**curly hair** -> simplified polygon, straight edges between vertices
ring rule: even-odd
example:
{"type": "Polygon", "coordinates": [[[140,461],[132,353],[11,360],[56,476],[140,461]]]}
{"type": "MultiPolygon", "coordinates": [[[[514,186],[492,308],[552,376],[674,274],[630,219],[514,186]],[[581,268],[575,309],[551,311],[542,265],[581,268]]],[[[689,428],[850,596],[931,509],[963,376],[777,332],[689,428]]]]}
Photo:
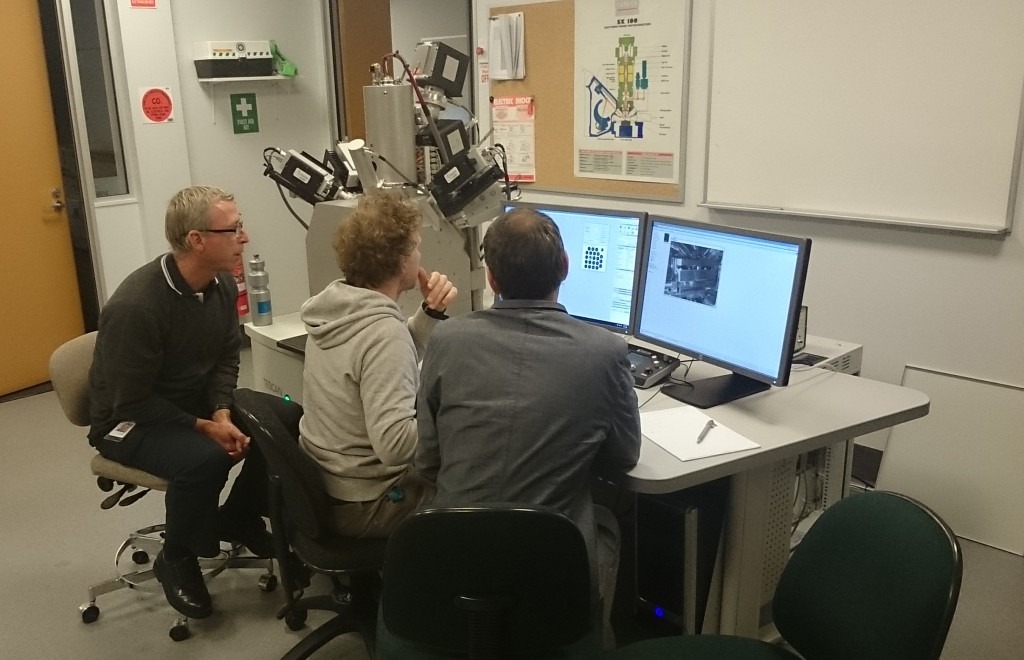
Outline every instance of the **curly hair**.
{"type": "Polygon", "coordinates": [[[189,247],[186,236],[193,230],[209,229],[209,216],[211,207],[219,201],[234,201],[234,195],[220,188],[211,186],[193,186],[181,190],[173,196],[168,205],[165,216],[165,236],[173,251],[180,254],[188,251],[189,247]]]}
{"type": "Polygon", "coordinates": [[[337,264],[344,274],[348,284],[363,288],[376,287],[402,271],[404,258],[413,252],[415,245],[414,236],[422,224],[421,216],[415,207],[405,202],[397,195],[384,193],[365,197],[361,200],[355,212],[336,229],[332,242],[337,264]]]}
{"type": "Polygon", "coordinates": [[[495,220],[485,234],[483,242],[484,256],[487,266],[499,287],[502,297],[509,299],[544,299],[558,288],[566,276],[563,244],[558,227],[549,216],[530,208],[517,208],[506,213],[495,220]]]}

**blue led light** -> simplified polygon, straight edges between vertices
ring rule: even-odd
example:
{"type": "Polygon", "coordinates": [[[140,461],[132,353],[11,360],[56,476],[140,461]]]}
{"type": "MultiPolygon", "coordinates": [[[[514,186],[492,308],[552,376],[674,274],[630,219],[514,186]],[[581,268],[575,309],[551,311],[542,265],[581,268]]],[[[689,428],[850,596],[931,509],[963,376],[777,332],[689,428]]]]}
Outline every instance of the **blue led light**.
{"type": "Polygon", "coordinates": [[[665,616],[665,612],[663,608],[659,607],[655,607],[654,612],[655,616],[659,618],[663,618],[665,616]]]}

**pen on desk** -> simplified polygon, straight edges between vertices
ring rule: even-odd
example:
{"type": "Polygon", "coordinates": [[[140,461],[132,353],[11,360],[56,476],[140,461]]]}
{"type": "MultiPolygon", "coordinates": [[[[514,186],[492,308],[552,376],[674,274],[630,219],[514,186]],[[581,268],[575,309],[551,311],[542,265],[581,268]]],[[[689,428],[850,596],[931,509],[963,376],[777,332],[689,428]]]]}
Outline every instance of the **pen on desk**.
{"type": "Polygon", "coordinates": [[[708,434],[716,425],[716,421],[708,419],[708,421],[698,435],[696,441],[698,444],[702,442],[708,434]]]}

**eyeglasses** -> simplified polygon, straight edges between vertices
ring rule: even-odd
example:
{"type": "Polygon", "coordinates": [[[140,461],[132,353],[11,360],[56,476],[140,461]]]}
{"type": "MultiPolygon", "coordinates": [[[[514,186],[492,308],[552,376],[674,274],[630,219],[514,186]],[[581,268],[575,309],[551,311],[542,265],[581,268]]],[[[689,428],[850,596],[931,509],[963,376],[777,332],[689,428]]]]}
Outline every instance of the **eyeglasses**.
{"type": "Polygon", "coordinates": [[[234,226],[230,228],[218,229],[202,229],[197,231],[209,233],[232,233],[237,236],[241,235],[244,230],[243,222],[239,220],[234,226]]]}

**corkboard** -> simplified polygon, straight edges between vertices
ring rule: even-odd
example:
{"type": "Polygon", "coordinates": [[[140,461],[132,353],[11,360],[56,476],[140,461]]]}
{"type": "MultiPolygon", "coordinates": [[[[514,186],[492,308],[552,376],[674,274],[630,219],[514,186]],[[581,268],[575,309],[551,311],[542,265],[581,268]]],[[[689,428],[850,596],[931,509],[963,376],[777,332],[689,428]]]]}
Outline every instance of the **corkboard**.
{"type": "MultiPolygon", "coordinates": [[[[490,80],[490,96],[534,96],[536,115],[535,131],[537,184],[519,184],[525,189],[545,190],[596,195],[674,200],[682,200],[682,186],[677,184],[653,183],[578,177],[574,175],[574,95],[574,0],[561,0],[535,4],[492,7],[489,15],[523,12],[525,24],[526,77],[522,80],[490,80]]],[[[680,144],[680,178],[683,170],[684,152],[680,144]]]]}

